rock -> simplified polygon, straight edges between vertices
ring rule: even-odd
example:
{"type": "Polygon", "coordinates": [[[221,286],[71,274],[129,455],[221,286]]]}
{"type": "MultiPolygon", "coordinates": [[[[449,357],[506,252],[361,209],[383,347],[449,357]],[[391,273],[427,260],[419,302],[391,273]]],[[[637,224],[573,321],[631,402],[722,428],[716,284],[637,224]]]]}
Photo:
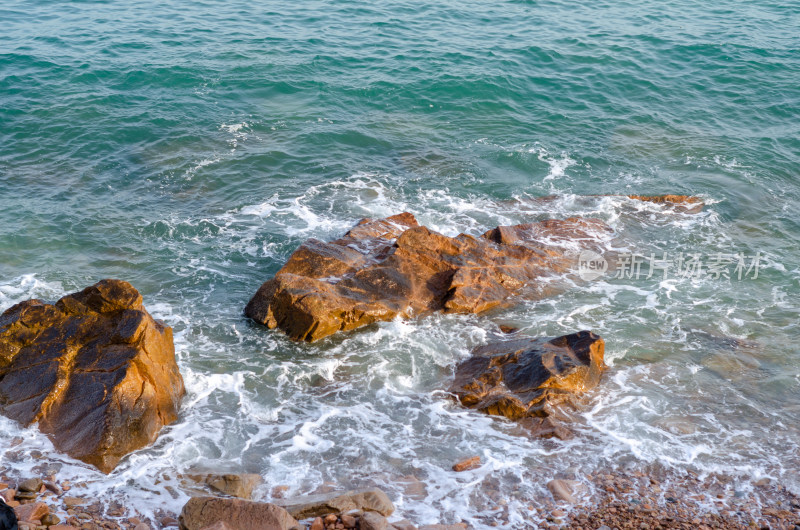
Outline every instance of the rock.
{"type": "Polygon", "coordinates": [[[419,530],[466,530],[468,527],[466,523],[457,523],[453,524],[440,524],[424,525],[419,527],[419,530]]]}
{"type": "Polygon", "coordinates": [[[286,493],[289,489],[289,486],[285,485],[279,485],[274,487],[271,491],[271,496],[275,498],[284,498],[286,493]]]}
{"type": "Polygon", "coordinates": [[[221,521],[225,523],[235,530],[287,530],[295,528],[299,523],[284,509],[274,504],[249,501],[233,498],[201,497],[193,497],[184,505],[179,519],[183,530],[200,530],[221,521]]]}
{"type": "Polygon", "coordinates": [[[60,522],[60,518],[56,515],[51,513],[42,517],[41,521],[44,526],[52,526],[56,525],[60,522]]]}
{"type": "Polygon", "coordinates": [[[211,525],[206,527],[201,530],[236,530],[224,522],[220,521],[219,521],[211,525]]]}
{"type": "Polygon", "coordinates": [[[69,525],[62,525],[58,524],[58,525],[51,526],[48,530],[79,530],[77,527],[69,525]]]}
{"type": "Polygon", "coordinates": [[[316,517],[311,524],[310,529],[311,530],[324,530],[325,526],[325,524],[322,518],[320,517],[316,517]]]}
{"type": "Polygon", "coordinates": [[[195,482],[208,485],[211,488],[224,494],[248,500],[252,498],[252,493],[255,487],[261,484],[263,480],[261,476],[257,474],[251,474],[244,473],[240,474],[191,474],[186,476],[195,482]]]}
{"type": "Polygon", "coordinates": [[[462,404],[490,414],[504,416],[514,421],[529,416],[542,417],[550,414],[549,408],[595,386],[599,382],[604,366],[604,340],[590,331],[582,331],[574,334],[553,338],[523,338],[492,343],[475,349],[472,357],[457,365],[455,379],[450,390],[458,397],[462,404]]]}
{"type": "Polygon", "coordinates": [[[389,525],[387,519],[383,516],[375,512],[365,512],[360,519],[360,530],[387,530],[389,525]]]}
{"type": "Polygon", "coordinates": [[[219,521],[211,525],[206,527],[201,530],[236,530],[224,522],[220,521],[219,521]]]}
{"type": "Polygon", "coordinates": [[[171,517],[163,517],[160,521],[161,526],[162,528],[173,527],[179,527],[179,521],[171,517]]]}
{"type": "Polygon", "coordinates": [[[573,438],[573,432],[568,428],[557,421],[551,416],[545,417],[525,417],[520,420],[520,424],[527,429],[531,436],[543,438],[558,438],[562,440],[567,440],[573,438]]]}
{"type": "Polygon", "coordinates": [[[577,502],[574,496],[576,494],[583,491],[585,487],[582,483],[573,480],[555,479],[548,482],[546,486],[556,500],[564,501],[570,504],[576,504],[577,502]]]}
{"type": "Polygon", "coordinates": [[[46,488],[46,489],[50,491],[56,495],[60,495],[62,494],[62,490],[60,486],[54,482],[50,481],[47,481],[43,483],[46,488]]]}
{"type": "Polygon", "coordinates": [[[73,507],[85,505],[90,502],[86,499],[75,497],[67,497],[63,497],[62,500],[63,504],[68,508],[73,508],[73,507]]]}
{"type": "Polygon", "coordinates": [[[49,509],[47,505],[41,502],[37,502],[33,503],[27,504],[14,508],[14,511],[18,520],[23,521],[36,521],[40,520],[49,513],[49,509]]]}
{"type": "Polygon", "coordinates": [[[384,492],[376,488],[374,489],[314,495],[285,500],[277,500],[277,504],[283,507],[295,518],[302,519],[326,515],[330,513],[344,513],[358,510],[363,511],[373,511],[385,516],[392,515],[395,506],[384,492]]]}
{"type": "Polygon", "coordinates": [[[26,492],[31,492],[38,493],[43,485],[43,481],[38,478],[30,478],[18,484],[17,491],[26,492]]]}
{"type": "Polygon", "coordinates": [[[8,489],[1,492],[0,493],[0,497],[7,503],[13,502],[16,496],[16,490],[12,489],[8,489]]]}
{"type": "Polygon", "coordinates": [[[82,291],[64,297],[54,304],[32,299],[18,304],[0,314],[0,412],[26,426],[38,421],[40,430],[50,437],[56,448],[105,472],[110,472],[125,454],[154,442],[161,427],[176,420],[184,385],[175,360],[171,329],[154,320],[143,307],[141,295],[126,281],[104,280],[82,291]]]}
{"type": "Polygon", "coordinates": [[[341,514],[341,520],[344,527],[349,529],[357,527],[358,519],[354,515],[350,514],[341,514]]]}
{"type": "Polygon", "coordinates": [[[338,520],[338,516],[332,513],[325,516],[324,519],[325,524],[329,526],[332,525],[336,524],[338,520]]]}
{"type": "Polygon", "coordinates": [[[372,323],[438,311],[460,313],[478,313],[509,303],[516,296],[542,297],[546,291],[540,279],[554,272],[563,272],[573,268],[576,239],[584,247],[596,244],[612,230],[600,220],[572,218],[496,228],[478,237],[462,234],[456,237],[447,237],[418,224],[411,214],[403,213],[384,219],[365,219],[341,238],[327,244],[312,238],[301,245],[272,279],[264,283],[245,308],[246,316],[271,328],[280,328],[293,339],[314,341],[339,331],[355,329],[372,323]]]}
{"type": "Polygon", "coordinates": [[[401,486],[405,497],[416,500],[423,500],[427,495],[427,486],[416,477],[412,475],[408,475],[397,479],[397,484],[401,486]]]}
{"type": "Polygon", "coordinates": [[[458,462],[452,466],[452,470],[457,472],[461,472],[476,469],[481,466],[481,460],[480,456],[474,456],[458,462]]]}
{"type": "Polygon", "coordinates": [[[139,523],[141,524],[137,524],[134,528],[134,530],[151,530],[150,526],[148,524],[144,523],[139,523]]]}
{"type": "Polygon", "coordinates": [[[416,526],[412,523],[406,519],[402,519],[402,520],[391,523],[390,526],[393,530],[418,530],[416,526]]]}
{"type": "Polygon", "coordinates": [[[26,491],[18,491],[15,496],[16,499],[20,501],[29,500],[34,500],[37,498],[38,494],[34,492],[26,491]]]}

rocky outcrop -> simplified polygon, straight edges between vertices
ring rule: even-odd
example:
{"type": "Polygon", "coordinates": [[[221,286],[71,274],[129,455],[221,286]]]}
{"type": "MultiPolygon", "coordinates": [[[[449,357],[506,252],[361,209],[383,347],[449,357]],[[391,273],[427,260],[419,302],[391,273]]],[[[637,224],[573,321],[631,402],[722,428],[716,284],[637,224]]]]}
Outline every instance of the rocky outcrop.
{"type": "Polygon", "coordinates": [[[490,414],[504,416],[513,420],[528,418],[542,418],[551,415],[551,407],[597,385],[604,367],[604,340],[590,331],[582,331],[577,333],[555,338],[522,338],[497,342],[477,348],[472,357],[460,363],[456,369],[455,379],[450,389],[464,405],[490,414]]]}
{"type": "Polygon", "coordinates": [[[351,511],[376,512],[385,516],[391,515],[395,509],[393,504],[386,494],[375,487],[374,489],[332,493],[299,497],[292,499],[275,501],[281,506],[287,510],[292,516],[298,519],[304,519],[334,514],[346,513],[351,511]]]}
{"type": "Polygon", "coordinates": [[[175,360],[172,330],[152,318],[143,306],[141,295],[126,281],[104,280],[82,291],[63,297],[53,305],[36,299],[17,304],[0,315],[0,412],[24,425],[38,422],[40,430],[50,437],[56,448],[105,472],[110,472],[125,455],[154,441],[162,427],[176,420],[184,386],[175,360]]]}
{"type": "Polygon", "coordinates": [[[299,529],[300,525],[287,511],[277,505],[230,498],[204,497],[193,497],[185,504],[179,517],[181,530],[203,530],[216,524],[223,523],[233,530],[284,530],[299,529]]]}
{"type": "Polygon", "coordinates": [[[438,311],[458,313],[478,313],[506,304],[515,296],[542,297],[548,289],[541,280],[547,275],[571,269],[580,250],[591,248],[612,232],[601,220],[573,218],[497,227],[478,237],[462,234],[455,237],[448,237],[419,225],[411,214],[405,213],[379,220],[365,219],[341,238],[329,243],[311,239],[301,245],[272,279],[264,283],[247,305],[245,312],[250,318],[271,328],[280,328],[293,339],[313,341],[340,331],[358,328],[375,322],[438,311]]]}

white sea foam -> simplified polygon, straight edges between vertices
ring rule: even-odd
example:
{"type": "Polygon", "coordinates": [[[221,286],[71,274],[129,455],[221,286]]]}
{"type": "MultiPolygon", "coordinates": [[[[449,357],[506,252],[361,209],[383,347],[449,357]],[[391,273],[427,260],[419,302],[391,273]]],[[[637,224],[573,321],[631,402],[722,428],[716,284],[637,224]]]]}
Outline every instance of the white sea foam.
{"type": "MultiPolygon", "coordinates": [[[[557,190],[576,163],[568,153],[553,154],[538,147],[530,152],[549,164],[548,174],[509,201],[443,189],[407,189],[399,176],[365,172],[306,188],[294,196],[257,197],[223,213],[182,218],[170,213],[142,229],[174,252],[176,284],[145,297],[148,310],[175,328],[176,349],[187,390],[180,420],[165,430],[154,446],[134,453],[107,477],[59,454],[35,428],[25,429],[0,419],[0,451],[5,465],[24,475],[41,462],[59,464],[62,477],[87,484],[86,495],[123,495],[150,515],[159,507],[178,512],[187,497],[176,476],[198,466],[262,473],[269,485],[286,484],[289,495],[311,493],[331,481],[343,488],[376,485],[387,490],[398,506],[397,517],[409,517],[419,524],[464,520],[477,528],[488,527],[487,513],[501,513],[506,528],[521,528],[535,520],[528,501],[549,498],[543,486],[551,477],[609,468],[621,461],[735,475],[744,489],[754,477],[770,476],[795,489],[800,486],[788,471],[797,464],[797,403],[757,402],[768,394],[762,367],[782,361],[767,355],[787,338],[776,330],[755,353],[738,351],[723,338],[753,338],[751,300],[737,292],[755,286],[671,277],[623,281],[609,277],[585,284],[561,278],[565,291],[543,300],[523,302],[508,310],[482,316],[442,315],[386,322],[311,345],[293,344],[281,335],[250,324],[240,316],[247,296],[269,275],[261,270],[277,266],[308,236],[326,240],[340,236],[359,219],[410,211],[423,223],[448,235],[479,234],[493,226],[575,215],[603,218],[616,232],[603,245],[617,251],[726,250],[738,243],[712,205],[699,215],[687,215],[653,204],[606,196],[589,202],[569,193],[545,203],[528,200],[541,194],[543,179],[557,190]],[[578,439],[563,442],[530,439],[517,431],[513,423],[461,408],[446,391],[457,363],[475,347],[499,337],[497,323],[521,326],[523,335],[555,335],[591,328],[606,339],[607,376],[577,415],[578,439]],[[477,454],[484,460],[481,468],[461,475],[449,470],[454,461],[477,454]],[[427,486],[423,498],[407,494],[399,480],[413,475],[427,486]],[[741,367],[724,363],[748,355],[759,359],[740,380],[741,367]],[[18,435],[25,441],[14,449],[8,446],[18,435]],[[31,451],[42,451],[44,459],[31,458],[31,451]]],[[[33,297],[56,299],[74,284],[31,275],[0,281],[0,307],[33,297]]],[[[766,292],[771,311],[796,312],[786,289],[772,285],[766,292]]],[[[785,384],[798,393],[800,374],[788,369],[785,384]]],[[[221,127],[226,134],[247,133],[247,123],[221,127]]],[[[257,491],[258,499],[270,499],[269,487],[257,491]]]]}

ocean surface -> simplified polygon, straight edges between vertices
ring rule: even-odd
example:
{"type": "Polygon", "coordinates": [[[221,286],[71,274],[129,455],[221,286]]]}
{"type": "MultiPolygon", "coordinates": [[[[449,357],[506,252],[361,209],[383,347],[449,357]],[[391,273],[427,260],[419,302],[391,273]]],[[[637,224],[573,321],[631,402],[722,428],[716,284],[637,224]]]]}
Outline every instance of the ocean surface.
{"type": "Polygon", "coordinates": [[[108,477],[56,452],[45,436],[0,418],[0,465],[24,474],[50,469],[102,496],[122,498],[145,514],[161,508],[178,512],[187,498],[176,477],[199,466],[259,473],[266,479],[256,498],[269,501],[274,485],[287,485],[292,496],[334,484],[340,488],[379,485],[395,500],[398,515],[419,524],[464,521],[480,529],[494,522],[511,529],[534,524],[530,505],[548,500],[545,481],[609,469],[660,469],[735,476],[734,496],[765,476],[800,494],[800,4],[774,1],[473,1],[283,2],[205,1],[73,2],[5,0],[0,8],[0,309],[32,297],[53,300],[107,277],[128,280],[142,292],[148,311],[174,328],[178,360],[188,391],[179,421],[163,431],[155,446],[132,454],[108,477]],[[492,226],[576,215],[602,218],[615,229],[617,252],[699,255],[706,265],[717,253],[741,255],[746,268],[723,275],[669,273],[577,282],[558,296],[486,315],[453,315],[384,323],[310,344],[297,344],[244,318],[244,304],[306,238],[335,239],[361,218],[404,212],[448,235],[481,233],[492,226]],[[512,423],[461,408],[446,392],[456,365],[472,348],[499,336],[498,324],[516,325],[533,337],[591,329],[606,339],[607,375],[576,412],[577,437],[569,441],[543,441],[523,436],[512,423]],[[697,216],[610,196],[585,203],[579,194],[666,194],[700,195],[707,205],[697,216]],[[478,453],[485,464],[473,472],[453,474],[452,463],[478,453]],[[427,485],[422,496],[403,488],[412,476],[427,485]],[[538,203],[531,198],[555,194],[558,200],[538,203]]]}

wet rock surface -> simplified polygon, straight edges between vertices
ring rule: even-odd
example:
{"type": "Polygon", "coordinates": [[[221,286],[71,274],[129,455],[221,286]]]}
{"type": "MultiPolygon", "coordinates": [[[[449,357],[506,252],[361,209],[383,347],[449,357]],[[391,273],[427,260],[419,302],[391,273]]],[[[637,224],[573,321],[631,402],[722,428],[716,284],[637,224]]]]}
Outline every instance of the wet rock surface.
{"type": "Polygon", "coordinates": [[[274,504],[248,501],[240,499],[209,497],[193,497],[183,508],[179,519],[182,530],[200,530],[221,522],[232,528],[244,530],[288,530],[299,527],[297,521],[284,509],[274,504]]]}
{"type": "Polygon", "coordinates": [[[38,422],[39,429],[51,438],[56,448],[105,472],[110,472],[125,455],[154,441],[162,427],[176,420],[184,385],[175,360],[172,330],[152,318],[142,305],[142,297],[129,283],[116,280],[104,280],[82,291],[63,297],[53,305],[40,300],[29,300],[13,306],[0,315],[0,412],[26,426],[38,422]]]}
{"type": "Polygon", "coordinates": [[[198,485],[204,485],[216,492],[248,500],[252,498],[253,490],[258,486],[263,483],[263,479],[260,475],[247,473],[192,473],[184,476],[184,478],[198,485]]]}
{"type": "Polygon", "coordinates": [[[340,331],[355,329],[372,323],[438,311],[458,313],[478,313],[510,303],[513,297],[539,298],[550,292],[541,280],[552,273],[561,273],[571,269],[580,250],[597,245],[612,230],[598,219],[573,218],[497,227],[478,237],[462,234],[455,237],[448,237],[419,225],[411,214],[403,213],[383,219],[364,219],[341,239],[326,243],[312,238],[301,245],[272,279],[264,283],[245,308],[246,316],[271,328],[280,328],[293,339],[313,341],[340,331]]]}
{"type": "MultiPolygon", "coordinates": [[[[463,405],[494,415],[504,416],[513,420],[551,416],[551,407],[566,401],[598,384],[604,367],[604,340],[588,330],[555,338],[521,338],[501,341],[482,346],[473,351],[473,356],[459,364],[450,391],[455,394],[463,405]]],[[[556,434],[554,425],[548,429],[542,428],[541,435],[556,434]]]]}
{"type": "Polygon", "coordinates": [[[378,488],[344,492],[335,492],[275,501],[283,507],[294,517],[298,519],[303,519],[333,514],[345,513],[354,511],[375,512],[384,516],[390,516],[394,511],[395,507],[387,495],[378,488]]]}

